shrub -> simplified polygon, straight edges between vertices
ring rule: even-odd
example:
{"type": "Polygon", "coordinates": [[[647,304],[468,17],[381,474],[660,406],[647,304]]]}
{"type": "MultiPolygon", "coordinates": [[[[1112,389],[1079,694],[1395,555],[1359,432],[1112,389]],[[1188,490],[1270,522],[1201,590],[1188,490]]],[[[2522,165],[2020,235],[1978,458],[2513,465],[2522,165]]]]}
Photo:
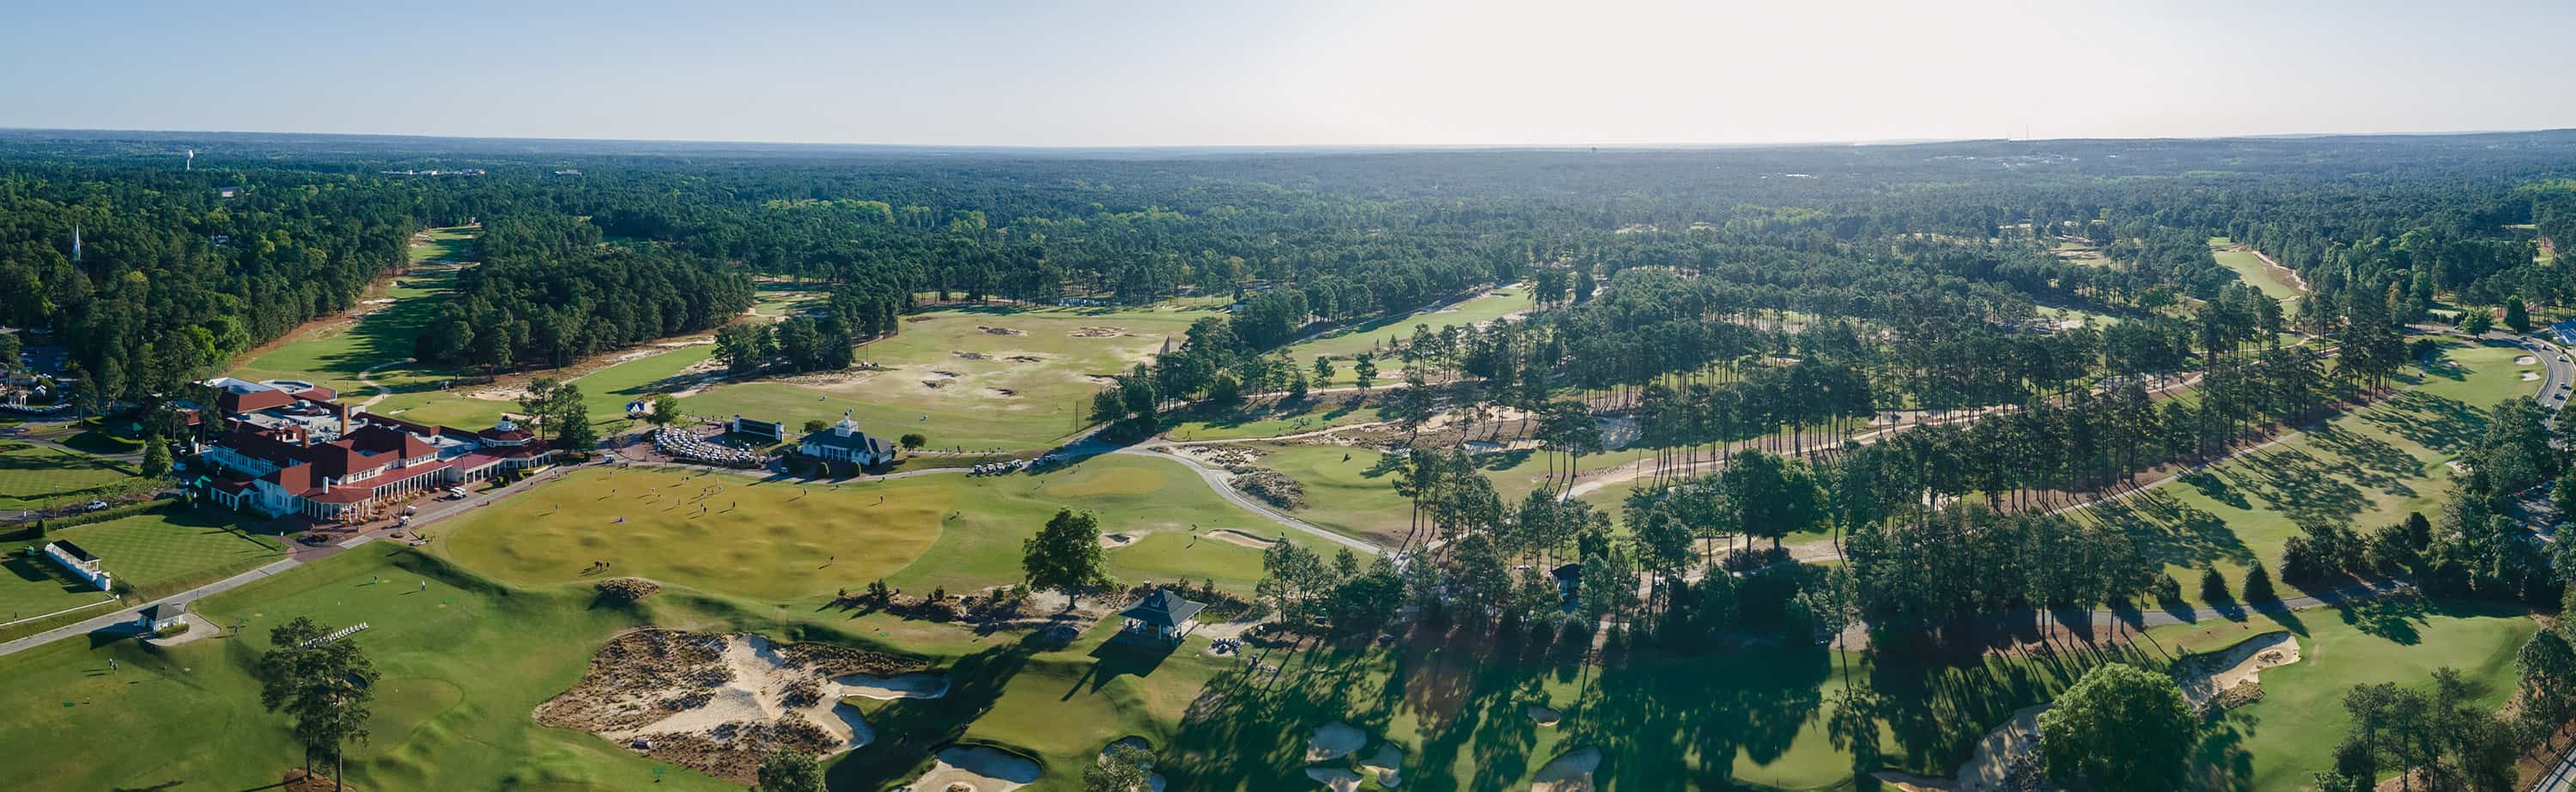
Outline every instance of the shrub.
{"type": "Polygon", "coordinates": [[[2205,566],[2200,582],[2200,592],[2203,599],[2214,604],[2231,599],[2226,579],[2214,565],[2205,566]]]}

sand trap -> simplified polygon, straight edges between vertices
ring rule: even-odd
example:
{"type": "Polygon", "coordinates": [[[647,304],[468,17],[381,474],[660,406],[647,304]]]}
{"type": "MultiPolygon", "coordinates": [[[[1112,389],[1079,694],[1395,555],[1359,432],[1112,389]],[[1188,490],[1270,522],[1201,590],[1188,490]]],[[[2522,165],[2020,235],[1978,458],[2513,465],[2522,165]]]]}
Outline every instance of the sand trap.
{"type": "Polygon", "coordinates": [[[1531,792],[1589,792],[1594,789],[1592,775],[1601,762],[1601,752],[1595,748],[1582,748],[1557,757],[1540,768],[1535,777],[1531,792]]]}
{"type": "Polygon", "coordinates": [[[956,746],[938,751],[932,769],[908,787],[926,792],[941,792],[962,788],[976,792],[1005,792],[1036,782],[1042,773],[1037,762],[997,749],[979,746],[956,746]]]}
{"type": "Polygon", "coordinates": [[[2300,645],[2289,632],[2274,632],[2250,638],[2220,653],[2195,658],[2187,669],[2177,675],[2177,683],[2188,701],[2196,708],[2205,709],[2229,689],[2258,679],[2262,670],[2300,661],[2302,655],[2300,645]]]}
{"type": "Polygon", "coordinates": [[[2038,714],[2047,709],[2046,705],[2037,705],[2017,711],[2012,719],[1980,741],[1971,759],[1959,768],[1954,779],[1933,779],[1886,771],[1875,774],[1881,780],[1897,782],[1909,787],[1960,790],[2012,790],[2009,775],[2017,760],[2026,756],[2034,757],[2039,748],[2038,714]]]}
{"type": "Polygon", "coordinates": [[[880,700],[911,699],[935,699],[944,696],[950,685],[947,675],[923,672],[892,676],[856,675],[839,678],[835,681],[845,694],[880,700]]]}
{"type": "Polygon", "coordinates": [[[1368,738],[1365,732],[1344,722],[1336,721],[1317,728],[1312,736],[1304,759],[1309,762],[1323,762],[1346,756],[1365,746],[1368,738]]]}
{"type": "Polygon", "coordinates": [[[2533,365],[2538,362],[2535,356],[2526,355],[2517,357],[2514,361],[2516,365],[2533,365]]]}
{"type": "Polygon", "coordinates": [[[1100,537],[1100,546],[1106,549],[1122,547],[1133,544],[1152,532],[1145,531],[1130,531],[1125,532],[1105,534],[1100,537]]]}
{"type": "Polygon", "coordinates": [[[1403,752],[1391,743],[1381,744],[1373,754],[1360,762],[1363,768],[1377,774],[1381,786],[1392,788],[1401,785],[1400,770],[1403,752]]]}
{"type": "Polygon", "coordinates": [[[2522,381],[2535,381],[2541,379],[2539,373],[2528,371],[2524,371],[2519,374],[2522,381]]]}
{"type": "Polygon", "coordinates": [[[1080,328],[1068,333],[1069,336],[1077,338],[1098,338],[1113,337],[1124,335],[1126,331],[1123,327],[1109,326],[1094,326],[1080,328]]]}
{"type": "Polygon", "coordinates": [[[1525,712],[1530,719],[1540,727],[1551,727],[1557,725],[1561,719],[1560,713],[1553,709],[1542,705],[1532,704],[1525,707],[1525,712]]]}
{"type": "Polygon", "coordinates": [[[1234,529],[1217,529],[1208,533],[1210,538],[1250,548],[1266,550],[1275,545],[1277,540],[1262,537],[1234,529]]]}
{"type": "Polygon", "coordinates": [[[622,634],[600,650],[580,684],[537,707],[533,715],[542,723],[586,730],[661,760],[748,783],[764,755],[781,747],[829,756],[871,743],[876,736],[856,707],[842,703],[843,697],[935,698],[947,692],[944,675],[912,673],[878,677],[870,672],[901,670],[893,659],[823,644],[778,645],[761,636],[701,634],[649,629],[622,634]]]}
{"type": "Polygon", "coordinates": [[[1308,767],[1305,772],[1308,777],[1322,784],[1333,792],[1356,792],[1363,777],[1347,769],[1319,767],[1308,767]]]}

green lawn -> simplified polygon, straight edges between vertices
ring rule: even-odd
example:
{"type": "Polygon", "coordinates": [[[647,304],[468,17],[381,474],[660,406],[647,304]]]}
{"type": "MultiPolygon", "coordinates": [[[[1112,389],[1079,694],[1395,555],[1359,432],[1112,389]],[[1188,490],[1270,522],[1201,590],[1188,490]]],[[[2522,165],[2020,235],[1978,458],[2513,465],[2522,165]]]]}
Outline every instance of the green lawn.
{"type": "Polygon", "coordinates": [[[2183,582],[2185,597],[2198,604],[2197,566],[2216,564],[2233,584],[2253,562],[2277,568],[2281,546],[2306,521],[2344,524],[2364,533],[2402,520],[2410,510],[2432,514],[2456,474],[2445,462],[2484,428],[2486,410],[2506,399],[2529,397],[2537,383],[2519,379],[2526,367],[2513,362],[2525,353],[2514,347],[2453,345],[2445,349],[2445,364],[2414,378],[2405,390],[2373,406],[2336,417],[2318,429],[2159,486],[2142,495],[2080,512],[2147,535],[2150,552],[2166,561],[2183,582]]]}
{"type": "Polygon", "coordinates": [[[2284,280],[2277,272],[2266,266],[2260,257],[2248,250],[2227,250],[2235,244],[2226,237],[2213,237],[2210,241],[2213,254],[2219,265],[2237,273],[2241,280],[2256,287],[2265,295],[2284,302],[2303,293],[2284,280]]]}
{"type": "MultiPolygon", "coordinates": [[[[874,579],[916,593],[940,586],[957,593],[1021,580],[1020,547],[1060,507],[1091,510],[1099,517],[1103,532],[1137,535],[1138,542],[1106,552],[1111,574],[1125,580],[1213,579],[1222,587],[1246,593],[1261,575],[1259,550],[1190,534],[1225,527],[1275,537],[1280,529],[1226,503],[1177,462],[1122,455],[1095,458],[1040,475],[978,477],[948,474],[836,485],[713,474],[684,480],[678,473],[646,469],[581,471],[431,531],[435,548],[459,564],[519,586],[578,582],[593,561],[608,561],[615,575],[636,575],[714,593],[769,601],[824,602],[841,589],[858,590],[874,579]],[[716,484],[726,488],[703,501],[710,511],[699,517],[696,493],[716,484]]],[[[1322,542],[1300,535],[1291,540],[1322,550],[1322,542]]]]}
{"type": "Polygon", "coordinates": [[[799,426],[809,419],[838,420],[846,410],[870,431],[891,436],[919,431],[935,449],[1016,450],[1043,448],[1086,427],[1091,397],[1111,375],[1121,374],[1158,351],[1167,339],[1177,344],[1190,322],[1223,313],[1201,302],[1132,309],[968,307],[936,310],[906,316],[897,335],[865,343],[855,351],[856,360],[882,368],[787,381],[776,379],[718,386],[681,401],[690,414],[713,416],[741,415],[799,426]]]}
{"type": "Polygon", "coordinates": [[[229,514],[211,510],[176,509],[163,513],[149,513],[51,531],[43,538],[14,544],[38,546],[54,540],[68,540],[93,553],[120,584],[131,587],[144,599],[182,591],[283,558],[285,545],[273,537],[250,535],[235,526],[229,514]]]}
{"type": "Polygon", "coordinates": [[[2429,690],[2431,672],[2445,665],[2456,669],[2479,690],[2478,707],[2491,710],[2502,706],[2517,686],[2516,652],[2538,627],[2516,607],[2446,606],[2404,598],[2361,606],[2350,611],[2316,610],[2274,616],[2256,615],[2243,624],[2158,629],[2151,634],[2161,641],[2216,635],[2248,636],[2286,627],[2296,635],[2304,654],[2299,662],[2263,671],[2259,681],[2264,694],[2258,703],[2228,711],[2202,746],[2199,769],[2203,787],[2285,791],[2311,788],[2314,773],[2332,769],[2332,750],[2350,729],[2350,720],[2341,698],[2354,685],[2387,682],[2429,690]]]}
{"type": "Polygon", "coordinates": [[[115,461],[51,447],[0,442],[0,512],[48,508],[68,503],[106,497],[136,490],[149,484],[115,461]]]}

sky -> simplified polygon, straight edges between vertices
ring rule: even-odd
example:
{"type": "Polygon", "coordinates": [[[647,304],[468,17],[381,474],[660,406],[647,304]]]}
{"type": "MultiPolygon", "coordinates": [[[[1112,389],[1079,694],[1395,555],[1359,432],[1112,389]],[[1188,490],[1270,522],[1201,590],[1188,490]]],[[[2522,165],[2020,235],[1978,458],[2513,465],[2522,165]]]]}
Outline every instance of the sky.
{"type": "Polygon", "coordinates": [[[431,3],[0,2],[0,127],[1005,146],[1395,145],[1675,145],[1981,138],[2157,137],[2576,128],[2576,94],[2563,83],[2576,2],[2079,0],[1461,1],[816,2],[515,0],[431,3]]]}

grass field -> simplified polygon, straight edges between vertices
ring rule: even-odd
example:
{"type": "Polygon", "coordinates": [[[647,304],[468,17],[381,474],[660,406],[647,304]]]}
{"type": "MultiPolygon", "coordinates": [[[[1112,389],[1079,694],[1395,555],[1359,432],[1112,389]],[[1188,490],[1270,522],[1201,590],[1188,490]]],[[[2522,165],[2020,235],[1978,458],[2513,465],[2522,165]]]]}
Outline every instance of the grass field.
{"type": "Polygon", "coordinates": [[[2487,711],[2503,706],[2517,685],[2516,652],[2538,627],[2517,608],[2463,605],[2451,607],[2403,597],[2346,611],[2322,610],[2254,616],[2244,623],[2158,629],[2150,634],[2159,641],[2188,640],[2289,629],[2296,635],[2304,654],[2301,661],[2261,672],[2262,700],[2227,712],[2203,745],[2199,761],[2202,787],[2288,791],[2312,788],[2313,774],[2333,768],[2332,750],[2350,729],[2350,717],[2341,704],[2344,694],[2354,685],[2387,682],[2429,690],[2431,672],[2445,665],[2456,669],[2480,691],[2476,705],[2487,711]]]}
{"type": "Polygon", "coordinates": [[[2237,273],[2243,281],[2258,288],[2262,293],[2275,299],[2286,301],[2302,293],[2265,264],[2260,257],[2248,250],[2227,250],[2235,244],[2226,237],[2215,237],[2210,240],[2212,252],[2219,265],[2237,273]]]}
{"type": "MultiPolygon", "coordinates": [[[[106,570],[138,597],[150,598],[174,593],[257,567],[283,557],[285,547],[272,538],[247,535],[234,528],[224,516],[204,511],[179,510],[168,513],[139,515],[52,531],[42,538],[0,544],[0,622],[30,618],[105,599],[108,595],[69,575],[43,556],[27,552],[55,540],[68,540],[100,557],[106,570]]],[[[30,631],[27,624],[10,632],[30,631]]]]}
{"type": "Polygon", "coordinates": [[[366,789],[501,789],[558,792],[623,789],[719,790],[740,788],[683,770],[656,777],[653,763],[585,733],[539,726],[528,716],[534,705],[573,684],[599,641],[637,621],[628,611],[589,608],[589,596],[506,591],[448,573],[395,543],[376,543],[196,603],[199,617],[224,626],[247,620],[243,633],[159,651],[128,640],[99,645],[71,639],[0,659],[0,706],[18,715],[0,724],[0,760],[12,768],[12,784],[32,789],[264,788],[300,761],[281,716],[261,711],[256,680],[249,674],[270,628],[298,615],[341,626],[365,621],[371,628],[350,639],[365,647],[380,671],[369,744],[352,748],[349,772],[353,784],[366,789]]]}
{"type": "Polygon", "coordinates": [[[51,447],[0,442],[0,512],[39,509],[129,492],[149,484],[115,461],[51,447]]]}
{"type": "MultiPolygon", "coordinates": [[[[1216,540],[1193,541],[1190,532],[1229,527],[1271,537],[1280,530],[1222,500],[1177,462],[1124,455],[1099,457],[1039,475],[983,477],[945,474],[831,486],[718,475],[689,478],[656,469],[584,470],[431,531],[436,549],[461,565],[520,586],[579,582],[592,561],[608,561],[613,575],[634,575],[715,593],[772,602],[818,602],[881,578],[894,587],[919,593],[942,586],[956,593],[1021,580],[1020,547],[1060,507],[1092,510],[1106,533],[1143,534],[1138,542],[1106,552],[1111,574],[1126,580],[1212,579],[1225,588],[1247,593],[1260,575],[1260,551],[1216,540]],[[725,490],[697,503],[697,492],[717,484],[725,490]]],[[[1319,541],[1299,535],[1291,541],[1320,548],[1319,541]]]]}
{"type": "Polygon", "coordinates": [[[2520,380],[2519,348],[2455,344],[2445,349],[2444,364],[2416,377],[2406,390],[2369,408],[2335,417],[2319,429],[2153,488],[2143,495],[2081,512],[2147,535],[2151,551],[2166,560],[2184,583],[2185,597],[2198,604],[2197,566],[2215,563],[2233,583],[2254,562],[2276,567],[2283,542],[2309,521],[2348,525],[2363,533],[2402,520],[2410,510],[2432,514],[2456,474],[2445,462],[2484,427],[2486,411],[2505,399],[2528,398],[2538,383],[2520,380]]]}
{"type": "Polygon", "coordinates": [[[714,416],[740,415],[798,426],[808,419],[836,420],[850,410],[864,428],[890,436],[919,431],[938,449],[1009,450],[1042,448],[1083,428],[1091,396],[1103,386],[1103,377],[1122,373],[1153,355],[1168,338],[1175,344],[1192,321],[1224,313],[1204,301],[1151,308],[1113,309],[971,307],[937,310],[906,316],[898,334],[861,345],[854,354],[859,362],[883,367],[792,381],[770,380],[717,386],[681,401],[691,414],[714,416]]]}

